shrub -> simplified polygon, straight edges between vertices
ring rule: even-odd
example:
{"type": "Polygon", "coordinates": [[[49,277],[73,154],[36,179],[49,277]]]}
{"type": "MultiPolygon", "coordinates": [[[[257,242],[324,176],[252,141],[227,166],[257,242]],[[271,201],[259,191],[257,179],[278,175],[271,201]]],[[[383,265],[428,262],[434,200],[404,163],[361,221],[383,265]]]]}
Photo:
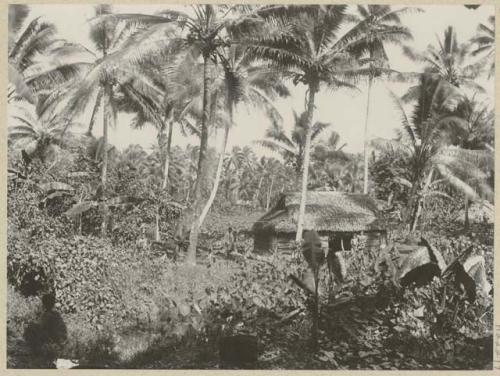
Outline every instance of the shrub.
{"type": "Polygon", "coordinates": [[[10,336],[17,338],[22,337],[26,324],[35,320],[38,316],[40,312],[41,302],[38,297],[31,297],[27,298],[23,296],[17,291],[16,291],[12,285],[8,284],[7,289],[7,330],[10,336]]]}
{"type": "Polygon", "coordinates": [[[16,237],[17,241],[9,241],[8,264],[8,279],[18,289],[25,291],[27,285],[38,287],[30,294],[38,294],[44,291],[54,291],[57,299],[56,307],[65,313],[81,312],[87,316],[87,320],[95,324],[102,324],[105,315],[116,313],[116,306],[121,294],[110,282],[110,268],[131,259],[131,255],[125,250],[120,251],[111,247],[107,240],[93,237],[76,236],[72,239],[60,238],[50,238],[38,241],[36,245],[32,244],[27,237],[22,237],[23,232],[16,237]],[[40,284],[33,284],[34,279],[40,284]]]}

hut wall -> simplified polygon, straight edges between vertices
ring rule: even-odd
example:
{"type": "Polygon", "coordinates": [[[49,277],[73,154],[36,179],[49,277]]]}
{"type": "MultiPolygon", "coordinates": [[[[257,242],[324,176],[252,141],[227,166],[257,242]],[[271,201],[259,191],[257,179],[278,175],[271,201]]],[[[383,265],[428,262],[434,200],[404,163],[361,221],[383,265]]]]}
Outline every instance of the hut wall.
{"type": "Polygon", "coordinates": [[[276,243],[273,250],[281,254],[282,253],[291,254],[294,252],[295,246],[295,234],[279,234],[276,238],[276,243]]]}
{"type": "Polygon", "coordinates": [[[329,240],[328,248],[331,248],[337,251],[342,250],[342,244],[345,252],[352,250],[352,244],[356,244],[353,248],[359,250],[372,249],[377,250],[385,246],[387,240],[385,231],[371,231],[362,234],[358,232],[354,233],[344,232],[335,232],[330,234],[328,238],[329,240]]]}
{"type": "MultiPolygon", "coordinates": [[[[265,233],[259,233],[254,235],[254,253],[271,253],[275,252],[284,253],[292,253],[295,248],[295,233],[285,234],[281,233],[279,234],[267,232],[265,233]]],[[[372,249],[377,250],[384,246],[386,242],[386,232],[368,232],[364,234],[366,240],[364,245],[360,248],[365,249],[372,249]]],[[[320,237],[323,249],[326,251],[329,247],[329,238],[340,238],[349,239],[353,237],[360,237],[359,233],[355,234],[351,233],[321,233],[320,237]]],[[[350,250],[350,245],[346,248],[350,250]]]]}

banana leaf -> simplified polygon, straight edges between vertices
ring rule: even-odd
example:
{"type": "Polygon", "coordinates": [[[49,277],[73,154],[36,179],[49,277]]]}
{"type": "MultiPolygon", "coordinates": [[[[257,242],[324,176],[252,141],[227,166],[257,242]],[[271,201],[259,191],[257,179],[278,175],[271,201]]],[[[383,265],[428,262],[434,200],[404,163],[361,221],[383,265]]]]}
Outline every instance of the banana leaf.
{"type": "Polygon", "coordinates": [[[491,290],[492,286],[488,281],[486,276],[485,267],[485,260],[483,256],[477,255],[468,258],[465,262],[463,266],[466,273],[474,280],[475,284],[480,290],[484,295],[488,295],[491,290]]]}
{"type": "Polygon", "coordinates": [[[49,194],[56,191],[62,191],[73,192],[74,188],[68,184],[60,182],[47,182],[49,183],[44,183],[39,185],[39,188],[46,193],[49,194]]]}
{"type": "Polygon", "coordinates": [[[94,201],[83,201],[81,202],[76,204],[63,214],[69,217],[75,217],[89,210],[94,207],[98,206],[98,203],[94,201]]]}

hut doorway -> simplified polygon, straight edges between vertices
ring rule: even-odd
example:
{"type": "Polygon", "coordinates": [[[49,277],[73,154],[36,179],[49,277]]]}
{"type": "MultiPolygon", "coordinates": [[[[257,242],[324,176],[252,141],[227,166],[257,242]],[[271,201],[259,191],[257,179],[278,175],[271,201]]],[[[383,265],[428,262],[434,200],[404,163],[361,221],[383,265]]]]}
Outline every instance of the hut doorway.
{"type": "Polygon", "coordinates": [[[342,251],[348,251],[352,250],[352,241],[354,234],[352,233],[336,233],[334,234],[329,236],[328,243],[328,245],[329,249],[335,252],[342,251]]]}

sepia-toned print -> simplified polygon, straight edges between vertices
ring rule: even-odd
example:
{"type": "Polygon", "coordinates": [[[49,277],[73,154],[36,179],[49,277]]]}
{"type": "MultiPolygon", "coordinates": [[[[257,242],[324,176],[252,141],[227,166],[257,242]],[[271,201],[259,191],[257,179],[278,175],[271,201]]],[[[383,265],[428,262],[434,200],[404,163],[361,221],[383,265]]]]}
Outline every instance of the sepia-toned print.
{"type": "Polygon", "coordinates": [[[494,368],[494,151],[495,9],[492,5],[214,4],[74,4],[12,4],[8,6],[7,177],[7,368],[68,369],[490,370],[494,368]]]}

